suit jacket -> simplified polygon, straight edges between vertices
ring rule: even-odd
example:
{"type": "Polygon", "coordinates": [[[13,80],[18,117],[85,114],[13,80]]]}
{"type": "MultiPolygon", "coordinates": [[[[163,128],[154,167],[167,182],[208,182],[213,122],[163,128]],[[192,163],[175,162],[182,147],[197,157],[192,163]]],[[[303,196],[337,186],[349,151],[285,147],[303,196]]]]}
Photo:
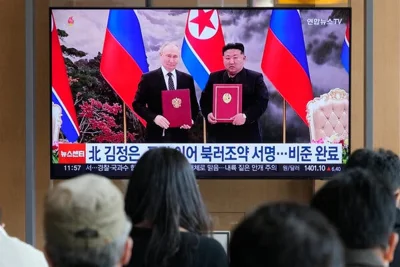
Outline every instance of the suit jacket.
{"type": "Polygon", "coordinates": [[[262,74],[254,71],[243,68],[234,78],[230,78],[225,70],[211,73],[205,88],[202,93],[200,101],[201,111],[207,122],[208,142],[225,143],[258,143],[262,142],[258,121],[267,108],[269,99],[269,93],[262,74]],[[225,123],[209,124],[207,118],[208,114],[212,112],[213,100],[213,84],[228,84],[242,84],[242,111],[247,117],[244,125],[238,126],[233,125],[230,123],[225,123]]]}
{"type": "Polygon", "coordinates": [[[384,265],[380,258],[376,255],[376,251],[373,249],[363,249],[355,250],[345,249],[345,266],[348,267],[384,267],[384,265]]]}
{"type": "MultiPolygon", "coordinates": [[[[164,143],[168,142],[177,143],[184,143],[188,142],[188,130],[172,128],[165,130],[165,136],[163,136],[163,129],[154,123],[154,120],[157,115],[162,115],[162,104],[161,91],[167,90],[167,86],[165,82],[162,70],[160,68],[143,74],[138,86],[138,90],[132,105],[135,112],[144,119],[145,119],[147,123],[145,141],[149,143],[164,143]]],[[[197,101],[193,77],[183,72],[176,70],[177,82],[177,90],[182,89],[190,89],[191,109],[193,121],[196,121],[196,118],[199,112],[199,106],[197,101]]]]}
{"type": "MultiPolygon", "coordinates": [[[[392,262],[390,263],[390,267],[400,267],[400,245],[399,243],[396,247],[394,255],[394,258],[392,262]]],[[[397,208],[396,213],[396,218],[395,225],[394,229],[396,233],[400,235],[400,209],[397,208]]]]}

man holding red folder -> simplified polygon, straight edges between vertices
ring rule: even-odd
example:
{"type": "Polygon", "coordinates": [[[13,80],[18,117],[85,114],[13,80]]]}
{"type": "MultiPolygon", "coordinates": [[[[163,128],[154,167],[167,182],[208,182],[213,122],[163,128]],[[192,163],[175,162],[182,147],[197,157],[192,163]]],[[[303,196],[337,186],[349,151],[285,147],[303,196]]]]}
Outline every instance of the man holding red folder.
{"type": "Polygon", "coordinates": [[[133,103],[133,109],[137,114],[147,121],[145,140],[146,143],[186,143],[190,140],[188,131],[191,127],[199,112],[199,107],[196,96],[194,81],[191,75],[175,70],[180,58],[180,50],[174,43],[166,43],[160,49],[160,53],[161,67],[157,69],[144,74],[138,86],[138,90],[133,103]],[[173,98],[175,107],[188,107],[188,110],[182,110],[182,117],[191,113],[191,119],[190,123],[180,125],[176,125],[168,120],[163,112],[163,96],[162,91],[166,90],[170,91],[185,89],[190,90],[189,103],[179,104],[185,99],[177,98],[173,98]]]}
{"type": "Polygon", "coordinates": [[[240,43],[231,43],[224,46],[222,51],[225,70],[218,71],[210,74],[207,84],[201,95],[200,103],[201,111],[207,122],[208,142],[223,143],[258,143],[262,142],[258,121],[267,108],[269,99],[269,93],[262,74],[248,69],[244,68],[245,58],[244,49],[244,45],[240,43]],[[236,108],[237,112],[232,114],[231,118],[220,118],[216,111],[216,106],[220,113],[226,113],[222,108],[236,108]],[[236,86],[238,90],[233,96],[230,87],[236,86]],[[214,92],[219,86],[221,90],[227,90],[221,94],[214,92]]]}

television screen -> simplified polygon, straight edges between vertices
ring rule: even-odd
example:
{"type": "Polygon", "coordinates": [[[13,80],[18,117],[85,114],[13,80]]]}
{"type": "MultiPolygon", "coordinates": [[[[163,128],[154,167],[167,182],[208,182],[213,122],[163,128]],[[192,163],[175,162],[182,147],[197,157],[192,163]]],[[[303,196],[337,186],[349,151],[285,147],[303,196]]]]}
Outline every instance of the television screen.
{"type": "Polygon", "coordinates": [[[199,9],[70,9],[51,8],[50,12],[51,56],[51,137],[51,179],[64,179],[91,171],[115,179],[128,178],[140,156],[148,150],[162,146],[172,147],[182,152],[191,164],[199,179],[241,178],[245,179],[296,178],[327,178],[342,170],[349,154],[350,40],[350,8],[326,9],[237,8],[199,9]]]}

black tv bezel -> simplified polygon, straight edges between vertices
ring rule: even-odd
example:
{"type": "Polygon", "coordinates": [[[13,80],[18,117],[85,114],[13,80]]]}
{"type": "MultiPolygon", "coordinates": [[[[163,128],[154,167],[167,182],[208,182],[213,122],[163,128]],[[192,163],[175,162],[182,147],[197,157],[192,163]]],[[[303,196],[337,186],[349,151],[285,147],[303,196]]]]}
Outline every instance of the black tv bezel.
{"type": "MultiPolygon", "coordinates": [[[[52,11],[55,10],[77,10],[84,9],[97,10],[120,9],[125,9],[146,10],[150,9],[155,10],[167,10],[176,9],[180,10],[199,9],[235,10],[251,9],[252,10],[283,10],[292,9],[301,10],[348,10],[350,25],[352,21],[352,7],[307,7],[303,6],[299,7],[292,7],[286,6],[284,7],[184,7],[186,8],[178,7],[49,7],[49,21],[51,21],[52,11]]],[[[244,172],[231,172],[239,175],[230,176],[226,175],[215,175],[205,176],[199,175],[195,170],[196,179],[201,180],[328,180],[337,173],[331,172],[322,172],[330,175],[321,176],[313,172],[303,172],[299,175],[277,175],[273,176],[241,175],[244,172]]],[[[61,180],[75,177],[77,175],[67,175],[58,177],[54,176],[54,166],[58,164],[52,163],[52,130],[50,126],[49,154],[50,162],[50,180],[61,180]]],[[[349,73],[349,125],[351,125],[352,102],[351,101],[352,96],[351,92],[352,70],[351,46],[352,34],[352,28],[350,29],[349,73]]],[[[51,41],[51,23],[49,23],[49,64],[50,68],[49,83],[50,91],[52,86],[52,77],[51,72],[52,60],[51,56],[52,52],[51,41]]],[[[49,109],[50,111],[50,123],[52,119],[52,94],[50,93],[49,109]]],[[[351,127],[349,127],[349,143],[348,148],[351,153],[351,127]]],[[[129,174],[124,178],[107,177],[114,180],[125,180],[129,179],[129,174]]],[[[291,174],[299,172],[288,172],[291,174]]]]}

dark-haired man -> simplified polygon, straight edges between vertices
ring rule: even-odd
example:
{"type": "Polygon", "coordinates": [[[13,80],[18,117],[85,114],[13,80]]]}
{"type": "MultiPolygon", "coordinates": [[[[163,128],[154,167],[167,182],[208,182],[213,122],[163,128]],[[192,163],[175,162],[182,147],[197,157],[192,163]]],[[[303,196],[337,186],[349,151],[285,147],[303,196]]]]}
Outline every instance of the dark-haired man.
{"type": "MultiPolygon", "coordinates": [[[[396,215],[395,231],[400,235],[400,164],[400,158],[393,151],[382,149],[375,150],[363,148],[355,150],[350,156],[346,165],[346,169],[351,169],[359,167],[365,169],[367,169],[376,174],[375,177],[387,183],[395,198],[397,208],[396,215]]],[[[390,266],[393,267],[400,267],[400,246],[397,245],[394,258],[390,266]]]]}
{"type": "Polygon", "coordinates": [[[344,266],[344,258],[342,245],[338,236],[335,230],[327,220],[319,213],[307,206],[293,203],[272,203],[261,206],[248,216],[234,229],[230,245],[230,267],[340,267],[344,266]]]}
{"type": "Polygon", "coordinates": [[[376,173],[360,168],[353,168],[342,173],[324,185],[314,196],[311,201],[311,206],[321,212],[336,228],[346,248],[346,267],[357,267],[361,266],[370,267],[381,267],[388,266],[393,259],[395,249],[398,242],[398,235],[394,230],[396,212],[396,208],[392,193],[386,183],[376,178],[376,173]]]}
{"type": "Polygon", "coordinates": [[[201,111],[207,122],[208,142],[225,143],[258,143],[262,142],[258,121],[267,108],[269,97],[268,90],[261,73],[244,68],[246,57],[244,53],[244,45],[240,43],[229,43],[223,47],[222,51],[225,70],[218,71],[210,74],[207,84],[201,95],[200,103],[201,111]],[[236,114],[233,118],[233,123],[217,123],[212,109],[213,103],[213,84],[242,84],[242,109],[243,113],[236,114]]]}

